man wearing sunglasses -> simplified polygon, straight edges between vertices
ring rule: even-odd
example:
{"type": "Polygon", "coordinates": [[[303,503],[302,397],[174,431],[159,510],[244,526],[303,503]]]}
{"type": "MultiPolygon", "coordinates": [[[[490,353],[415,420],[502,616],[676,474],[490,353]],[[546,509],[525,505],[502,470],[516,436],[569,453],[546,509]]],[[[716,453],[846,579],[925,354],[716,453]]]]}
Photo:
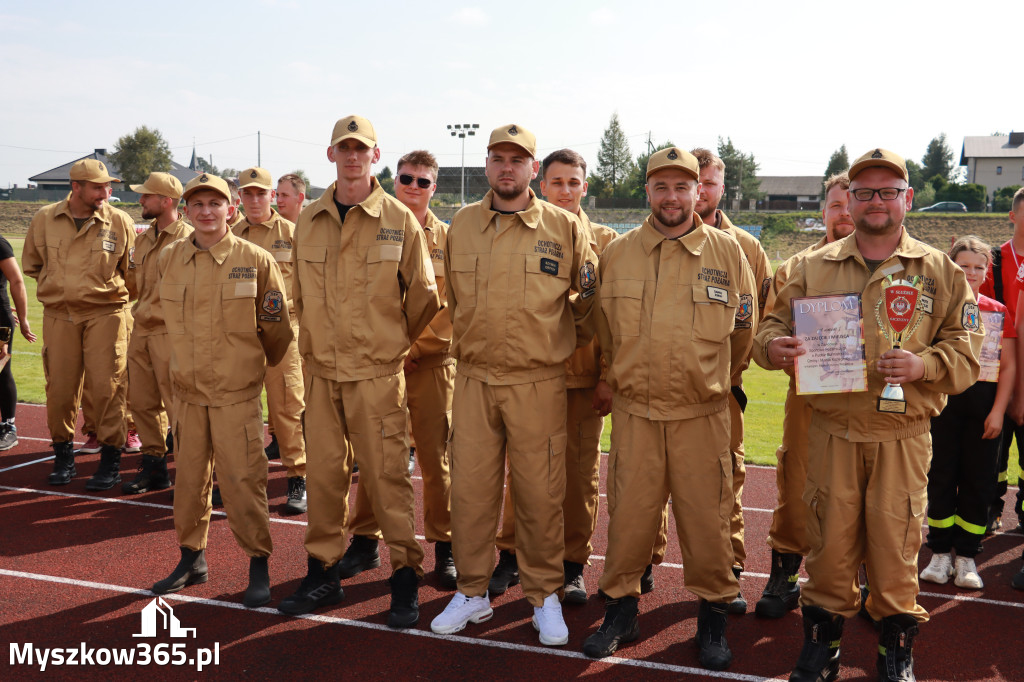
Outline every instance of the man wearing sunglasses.
{"type": "Polygon", "coordinates": [[[918,603],[917,561],[926,506],[927,477],[931,455],[929,426],[945,403],[945,394],[961,393],[977,379],[982,339],[977,305],[962,271],[943,253],[910,237],[902,223],[914,197],[904,159],[889,151],[875,148],[858,158],[850,168],[850,213],[856,229],[853,234],[806,256],[792,267],[753,344],[756,362],[767,368],[792,369],[796,357],[806,352],[801,341],[792,336],[791,300],[796,297],[845,294],[861,295],[868,390],[860,392],[807,395],[812,411],[808,442],[808,473],[803,499],[808,505],[806,535],[810,550],[805,563],[809,579],[801,593],[805,642],[790,680],[829,680],[838,678],[840,642],[844,620],[859,610],[858,565],[865,561],[871,590],[865,607],[872,618],[882,623],[877,662],[878,676],[885,681],[913,679],[912,642],[929,613],[918,603]],[[894,349],[880,329],[887,305],[881,285],[888,276],[898,279],[921,278],[922,289],[912,315],[921,320],[904,334],[901,348],[894,349]],[[901,385],[906,399],[901,408],[878,398],[886,384],[901,385]]]}
{"type": "MultiPolygon", "coordinates": [[[[442,588],[452,591],[456,586],[456,574],[451,545],[450,476],[446,450],[449,431],[456,362],[450,353],[452,328],[448,310],[442,307],[412,345],[404,363],[408,408],[423,480],[424,535],[427,541],[434,544],[436,573],[442,588]]],[[[436,189],[437,161],[430,152],[418,150],[399,158],[395,191],[397,198],[414,213],[425,235],[441,302],[445,304],[444,255],[448,226],[434,215],[428,205],[436,189]]],[[[359,486],[353,515],[348,525],[353,539],[341,562],[343,578],[379,564],[378,542],[379,526],[374,517],[367,490],[364,486],[359,486]]]]}

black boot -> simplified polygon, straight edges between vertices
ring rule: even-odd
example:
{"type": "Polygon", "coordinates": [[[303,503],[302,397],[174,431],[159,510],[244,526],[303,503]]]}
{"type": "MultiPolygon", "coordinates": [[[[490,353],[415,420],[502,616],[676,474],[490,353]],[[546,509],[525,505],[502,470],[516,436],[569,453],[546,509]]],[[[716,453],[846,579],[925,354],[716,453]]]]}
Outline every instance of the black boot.
{"type": "Polygon", "coordinates": [[[243,605],[249,608],[257,608],[268,603],[271,598],[268,565],[268,557],[251,557],[249,569],[249,583],[243,597],[243,605]]]}
{"type": "Polygon", "coordinates": [[[727,618],[728,605],[723,603],[713,603],[702,599],[699,608],[696,638],[699,649],[699,661],[702,666],[711,670],[723,670],[729,667],[733,657],[726,640],[725,633],[727,618]]]}
{"type": "Polygon", "coordinates": [[[276,434],[271,434],[271,442],[265,449],[265,454],[268,460],[273,460],[280,459],[280,449],[276,434]]]}
{"type": "Polygon", "coordinates": [[[174,444],[173,431],[169,429],[165,440],[166,450],[167,454],[172,454],[174,451],[174,444]]]}
{"type": "Polygon", "coordinates": [[[798,554],[784,554],[772,549],[772,568],[767,584],[755,608],[756,615],[767,618],[780,618],[797,607],[801,590],[799,584],[799,568],[802,561],[802,556],[798,554]]]}
{"type": "Polygon", "coordinates": [[[516,555],[510,551],[500,550],[499,555],[499,560],[492,574],[489,584],[488,591],[491,596],[503,594],[511,586],[519,584],[520,579],[516,555]]]}
{"type": "Polygon", "coordinates": [[[842,616],[832,614],[819,607],[806,606],[802,608],[803,617],[804,644],[795,668],[790,676],[790,682],[827,682],[838,679],[839,671],[840,643],[844,621],[842,616]]]}
{"type": "Polygon", "coordinates": [[[85,486],[87,490],[106,490],[121,482],[121,478],[119,473],[121,453],[121,448],[112,445],[102,444],[100,464],[96,472],[87,482],[85,486]]]}
{"type": "Polygon", "coordinates": [[[154,584],[150,591],[156,594],[163,594],[176,592],[189,585],[205,583],[208,579],[208,569],[205,557],[205,550],[192,550],[185,547],[180,547],[181,557],[177,566],[168,577],[154,584]]]}
{"type": "Polygon", "coordinates": [[[916,619],[908,614],[898,614],[882,618],[882,631],[879,641],[879,652],[876,665],[879,679],[889,682],[916,682],[913,670],[912,644],[919,631],[916,619]]]}
{"type": "Polygon", "coordinates": [[[564,571],[564,590],[563,603],[582,605],[586,604],[588,597],[583,577],[584,564],[568,561],[563,561],[564,571]]]}
{"type": "Polygon", "coordinates": [[[339,575],[341,579],[348,579],[366,570],[380,567],[380,560],[377,537],[354,535],[351,540],[348,548],[339,563],[339,575]]]}
{"type": "Polygon", "coordinates": [[[457,587],[457,573],[453,557],[451,542],[445,542],[439,541],[435,543],[435,570],[440,586],[446,590],[455,590],[457,587]]]}
{"type": "MultiPolygon", "coordinates": [[[[728,603],[727,608],[728,613],[735,615],[743,615],[746,613],[748,604],[740,590],[734,599],[728,603]]],[[[743,569],[738,566],[733,566],[732,570],[738,582],[743,569]]]]}
{"type": "Polygon", "coordinates": [[[616,599],[607,598],[605,619],[599,629],[585,640],[582,651],[588,656],[594,658],[602,658],[610,656],[618,649],[619,645],[634,641],[639,637],[638,613],[638,598],[629,596],[616,599]]]}
{"type": "Polygon", "coordinates": [[[296,592],[283,600],[278,606],[278,610],[285,614],[296,615],[308,613],[320,607],[339,603],[344,597],[344,593],[340,585],[339,572],[339,562],[328,569],[324,568],[322,562],[310,555],[307,559],[307,573],[296,592]]]}
{"type": "Polygon", "coordinates": [[[122,484],[122,492],[126,494],[138,494],[153,490],[162,490],[171,486],[167,469],[166,458],[143,454],[136,477],[131,481],[122,484]]]}
{"type": "Polygon", "coordinates": [[[414,568],[407,566],[396,570],[389,580],[391,591],[390,611],[387,624],[390,628],[412,628],[418,623],[419,616],[418,595],[418,586],[419,578],[414,568]]]}
{"type": "Polygon", "coordinates": [[[652,592],[655,586],[653,574],[653,564],[648,564],[641,578],[640,587],[641,594],[646,594],[652,592]]]}
{"type": "Polygon", "coordinates": [[[53,472],[48,476],[48,483],[51,485],[67,485],[77,473],[74,460],[74,451],[72,442],[52,443],[55,455],[53,472]]]}

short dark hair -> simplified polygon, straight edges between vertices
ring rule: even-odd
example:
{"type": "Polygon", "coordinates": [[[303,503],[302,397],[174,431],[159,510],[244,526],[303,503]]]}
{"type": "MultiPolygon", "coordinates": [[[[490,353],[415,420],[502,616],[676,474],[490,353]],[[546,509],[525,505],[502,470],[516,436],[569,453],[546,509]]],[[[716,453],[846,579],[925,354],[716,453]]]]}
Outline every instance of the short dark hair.
{"type": "Polygon", "coordinates": [[[714,166],[724,173],[725,169],[725,165],[723,160],[715,154],[709,150],[704,148],[694,148],[691,152],[697,159],[700,171],[709,166],[714,166]]]}
{"type": "Polygon", "coordinates": [[[403,165],[415,165],[427,167],[431,169],[433,173],[435,182],[437,181],[439,168],[436,158],[429,151],[421,150],[415,150],[404,155],[397,161],[396,172],[400,170],[403,165]]]}
{"type": "Polygon", "coordinates": [[[542,178],[546,179],[546,173],[551,163],[562,163],[574,167],[581,168],[585,178],[587,173],[587,165],[583,157],[578,153],[570,149],[559,149],[549,154],[542,162],[542,178]]]}
{"type": "Polygon", "coordinates": [[[831,175],[824,183],[825,197],[831,189],[837,185],[841,187],[844,190],[848,190],[850,186],[850,179],[847,171],[831,175]]]}

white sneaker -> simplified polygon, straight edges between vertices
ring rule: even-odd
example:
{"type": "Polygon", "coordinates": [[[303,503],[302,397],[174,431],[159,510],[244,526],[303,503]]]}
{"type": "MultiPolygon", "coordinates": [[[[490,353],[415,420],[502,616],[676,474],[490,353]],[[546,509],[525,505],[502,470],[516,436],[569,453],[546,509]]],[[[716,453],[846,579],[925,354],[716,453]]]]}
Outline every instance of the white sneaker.
{"type": "Polygon", "coordinates": [[[979,575],[973,558],[957,556],[955,560],[954,580],[954,584],[959,587],[967,589],[982,589],[984,585],[982,580],[979,575]]]}
{"type": "Polygon", "coordinates": [[[479,623],[489,620],[493,615],[488,596],[478,597],[468,597],[458,590],[442,613],[435,617],[431,623],[431,630],[438,634],[452,634],[463,630],[469,622],[479,623]]]}
{"type": "Polygon", "coordinates": [[[568,643],[568,629],[564,621],[558,595],[554,593],[545,598],[543,606],[534,608],[534,615],[532,621],[534,627],[539,633],[539,638],[541,643],[548,646],[560,646],[568,643]]]}
{"type": "MultiPolygon", "coordinates": [[[[953,573],[952,561],[950,553],[934,553],[927,567],[920,572],[920,579],[937,584],[946,584],[953,573]]],[[[958,556],[957,561],[961,559],[958,556]]]]}

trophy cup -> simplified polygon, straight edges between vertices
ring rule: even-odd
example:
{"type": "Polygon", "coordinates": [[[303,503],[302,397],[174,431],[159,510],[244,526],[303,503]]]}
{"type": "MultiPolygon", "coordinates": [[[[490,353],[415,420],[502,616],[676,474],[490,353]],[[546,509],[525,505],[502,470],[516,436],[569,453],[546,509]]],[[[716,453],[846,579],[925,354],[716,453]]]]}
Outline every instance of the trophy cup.
{"type": "MultiPolygon", "coordinates": [[[[911,337],[925,315],[916,315],[920,293],[923,287],[923,282],[920,276],[913,276],[908,279],[895,279],[889,274],[882,283],[882,294],[874,310],[880,333],[891,342],[893,349],[900,349],[905,339],[911,337]]],[[[877,410],[884,413],[906,414],[906,402],[901,384],[887,384],[878,399],[877,410]]]]}

